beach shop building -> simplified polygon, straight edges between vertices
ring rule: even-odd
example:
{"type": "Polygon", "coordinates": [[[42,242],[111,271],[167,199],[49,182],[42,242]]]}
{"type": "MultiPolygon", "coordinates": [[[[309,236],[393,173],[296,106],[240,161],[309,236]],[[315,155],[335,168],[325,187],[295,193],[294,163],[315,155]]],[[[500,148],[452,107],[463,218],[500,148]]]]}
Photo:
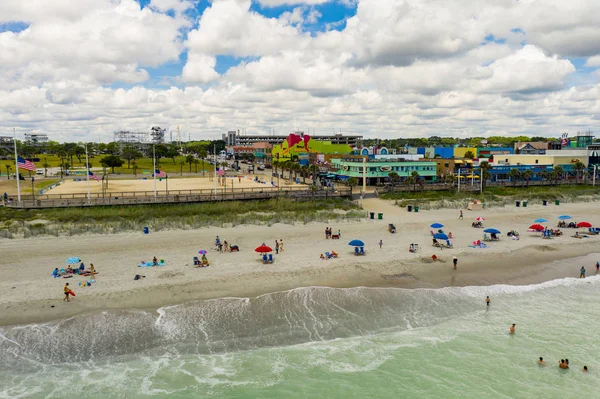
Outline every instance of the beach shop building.
{"type": "MultiPolygon", "coordinates": [[[[375,185],[384,183],[391,172],[396,172],[401,178],[405,178],[411,175],[413,171],[418,172],[420,177],[428,181],[435,181],[437,176],[437,166],[436,162],[428,161],[408,161],[404,159],[400,155],[395,159],[367,159],[366,166],[366,173],[367,185],[375,185]]],[[[335,176],[335,178],[344,181],[351,177],[356,178],[361,184],[363,177],[363,157],[345,157],[338,159],[332,159],[331,164],[330,175],[335,176]]]]}

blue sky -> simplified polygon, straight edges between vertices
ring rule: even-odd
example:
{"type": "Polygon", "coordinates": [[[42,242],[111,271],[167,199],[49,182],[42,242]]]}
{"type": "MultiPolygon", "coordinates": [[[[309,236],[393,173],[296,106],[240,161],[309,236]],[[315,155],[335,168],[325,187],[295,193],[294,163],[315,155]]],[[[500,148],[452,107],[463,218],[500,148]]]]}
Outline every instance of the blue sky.
{"type": "MultiPolygon", "coordinates": [[[[253,2],[250,10],[269,18],[278,18],[287,12],[291,12],[298,7],[303,7],[305,17],[312,10],[318,11],[321,15],[314,24],[301,24],[302,31],[315,35],[326,30],[343,30],[346,25],[346,19],[356,15],[356,6],[350,7],[335,1],[310,6],[294,5],[287,5],[276,7],[266,7],[257,2],[253,2]]],[[[155,68],[145,68],[150,74],[150,80],[142,84],[147,87],[168,86],[185,86],[177,79],[181,74],[187,59],[187,54],[185,50],[179,57],[179,62],[174,62],[155,68]]],[[[240,64],[252,60],[251,58],[244,58],[227,55],[218,55],[215,70],[220,74],[224,74],[227,70],[240,64]]],[[[188,10],[186,14],[196,23],[191,28],[196,28],[203,12],[210,6],[209,0],[199,0],[194,10],[188,10]]],[[[115,83],[110,87],[117,88],[132,88],[134,84],[115,83]]],[[[137,0],[143,8],[149,6],[150,0],[137,0]]],[[[188,31],[182,31],[184,38],[188,31]]]]}

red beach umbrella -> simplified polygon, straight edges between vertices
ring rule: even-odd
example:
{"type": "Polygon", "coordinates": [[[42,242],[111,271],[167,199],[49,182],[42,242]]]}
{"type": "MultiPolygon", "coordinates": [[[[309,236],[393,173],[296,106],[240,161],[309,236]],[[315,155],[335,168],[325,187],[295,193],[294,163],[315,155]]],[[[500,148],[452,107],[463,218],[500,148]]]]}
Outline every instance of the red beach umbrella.
{"type": "Polygon", "coordinates": [[[486,219],[482,217],[478,216],[480,217],[475,218],[475,221],[485,221],[486,219]]]}
{"type": "Polygon", "coordinates": [[[262,253],[272,252],[272,249],[269,247],[265,245],[261,245],[255,249],[255,252],[262,253]]]}
{"type": "Polygon", "coordinates": [[[582,228],[588,228],[592,227],[592,224],[588,222],[584,222],[586,221],[583,222],[579,222],[577,225],[577,227],[582,228]]]}
{"type": "Polygon", "coordinates": [[[539,231],[544,231],[545,229],[545,227],[539,224],[534,224],[530,226],[529,229],[539,231]]]}

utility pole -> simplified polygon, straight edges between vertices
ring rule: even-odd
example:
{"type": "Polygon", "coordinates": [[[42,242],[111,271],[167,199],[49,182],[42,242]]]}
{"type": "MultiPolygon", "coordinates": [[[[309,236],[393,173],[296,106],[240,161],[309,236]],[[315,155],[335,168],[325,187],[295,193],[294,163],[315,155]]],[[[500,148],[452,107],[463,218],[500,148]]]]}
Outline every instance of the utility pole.
{"type": "Polygon", "coordinates": [[[593,187],[595,187],[596,175],[596,173],[597,165],[593,165],[593,187]]]}
{"type": "Polygon", "coordinates": [[[17,146],[16,135],[16,131],[14,127],[13,129],[13,137],[15,155],[16,173],[17,186],[18,194],[18,202],[20,205],[21,201],[20,182],[20,180],[18,162],[17,146]]]}
{"type": "Polygon", "coordinates": [[[155,149],[155,145],[153,145],[153,168],[154,186],[154,196],[155,202],[157,197],[156,180],[156,168],[155,149]]]}
{"type": "Polygon", "coordinates": [[[459,165],[458,172],[459,170],[458,179],[458,185],[457,192],[460,192],[461,175],[461,170],[459,165]]]}
{"type": "Polygon", "coordinates": [[[85,145],[86,164],[86,168],[87,188],[87,192],[88,206],[91,205],[91,200],[90,185],[89,176],[90,172],[89,167],[88,155],[87,142],[85,145]]]}
{"type": "Polygon", "coordinates": [[[366,175],[367,161],[367,157],[363,157],[363,185],[361,195],[361,199],[362,199],[366,191],[366,179],[367,173],[366,175]]]}

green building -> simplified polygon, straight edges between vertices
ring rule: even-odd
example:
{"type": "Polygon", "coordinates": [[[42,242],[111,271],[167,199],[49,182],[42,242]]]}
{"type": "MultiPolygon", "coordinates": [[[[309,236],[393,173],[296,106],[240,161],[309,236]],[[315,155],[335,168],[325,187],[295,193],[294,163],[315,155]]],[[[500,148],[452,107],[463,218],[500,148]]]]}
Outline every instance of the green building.
{"type": "MultiPolygon", "coordinates": [[[[410,176],[414,170],[426,181],[435,181],[437,176],[436,168],[437,166],[436,162],[418,161],[408,161],[404,159],[368,159],[366,165],[366,171],[367,185],[376,185],[385,182],[390,172],[396,172],[402,179],[410,176]]],[[[362,183],[363,173],[363,159],[359,157],[348,158],[332,159],[331,174],[343,180],[353,177],[362,183]]]]}

